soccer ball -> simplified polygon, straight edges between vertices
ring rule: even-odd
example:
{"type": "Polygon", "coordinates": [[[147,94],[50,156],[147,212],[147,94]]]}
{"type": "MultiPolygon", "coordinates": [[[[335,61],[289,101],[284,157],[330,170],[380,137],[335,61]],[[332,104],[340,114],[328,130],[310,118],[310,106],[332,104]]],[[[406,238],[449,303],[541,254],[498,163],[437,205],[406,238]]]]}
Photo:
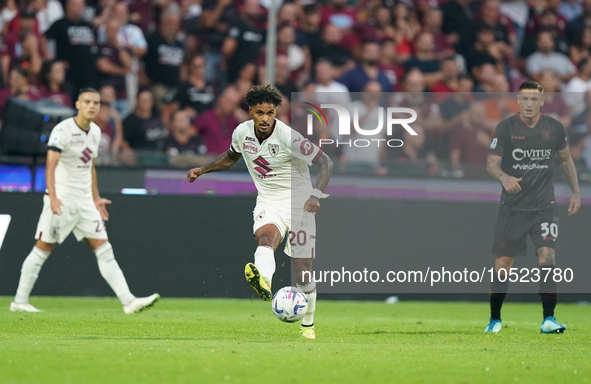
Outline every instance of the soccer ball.
{"type": "Polygon", "coordinates": [[[308,308],[308,300],[302,290],[296,287],[288,286],[277,291],[273,297],[272,302],[272,308],[273,312],[278,319],[285,322],[292,323],[302,319],[307,312],[308,308]]]}

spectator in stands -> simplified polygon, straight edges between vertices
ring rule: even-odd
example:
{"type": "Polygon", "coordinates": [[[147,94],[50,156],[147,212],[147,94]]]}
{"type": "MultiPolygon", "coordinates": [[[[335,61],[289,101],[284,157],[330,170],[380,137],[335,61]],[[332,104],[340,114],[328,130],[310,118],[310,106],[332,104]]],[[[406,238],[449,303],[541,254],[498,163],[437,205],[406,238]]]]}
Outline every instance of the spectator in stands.
{"type": "Polygon", "coordinates": [[[162,13],[161,25],[159,31],[151,34],[147,37],[148,50],[147,54],[143,57],[146,73],[150,83],[155,102],[156,109],[160,110],[163,102],[163,98],[170,89],[178,85],[180,68],[184,58],[183,44],[176,36],[179,30],[180,18],[179,13],[169,12],[162,13]]]}
{"type": "Polygon", "coordinates": [[[289,78],[293,84],[301,85],[310,79],[311,59],[309,50],[307,46],[302,47],[296,44],[296,39],[295,28],[289,24],[278,28],[277,37],[277,54],[286,55],[288,60],[289,78]]]}
{"type": "MultiPolygon", "coordinates": [[[[379,69],[384,72],[384,73],[392,85],[395,90],[404,76],[405,72],[404,67],[398,64],[397,58],[399,55],[397,50],[396,43],[394,40],[387,39],[381,42],[381,47],[379,69]]],[[[404,60],[407,60],[409,56],[404,60]]]]}
{"type": "Polygon", "coordinates": [[[216,84],[206,80],[206,65],[204,56],[198,55],[191,60],[189,71],[190,74],[188,80],[171,89],[164,97],[164,105],[162,111],[162,119],[168,127],[170,123],[170,117],[175,110],[184,110],[192,120],[196,119],[200,113],[212,107],[219,92],[216,84]]]}
{"type": "Polygon", "coordinates": [[[234,87],[228,87],[220,96],[217,101],[217,105],[212,109],[204,111],[197,119],[194,126],[201,137],[207,149],[207,154],[217,155],[227,151],[231,144],[232,136],[233,131],[241,121],[237,120],[234,115],[240,102],[239,94],[234,87]]]}
{"type": "Polygon", "coordinates": [[[374,17],[375,21],[373,21],[375,33],[378,41],[382,42],[387,39],[394,40],[398,37],[398,33],[394,27],[392,19],[392,13],[390,9],[381,5],[380,7],[376,9],[374,17]]]}
{"type": "Polygon", "coordinates": [[[552,33],[548,31],[543,31],[538,34],[537,45],[537,51],[528,57],[526,63],[526,69],[528,73],[534,80],[538,81],[541,73],[545,68],[551,70],[559,76],[561,80],[565,82],[571,79],[576,73],[576,69],[575,67],[568,57],[563,54],[554,51],[554,41],[552,33]]]}
{"type": "Polygon", "coordinates": [[[569,49],[569,57],[573,63],[579,63],[582,59],[591,57],[591,27],[586,26],[577,37],[574,42],[569,49]]]}
{"type": "Polygon", "coordinates": [[[433,36],[430,32],[421,32],[417,37],[415,43],[415,49],[416,53],[413,57],[406,61],[405,66],[406,71],[416,68],[420,69],[423,74],[426,87],[431,88],[434,84],[443,80],[444,75],[441,70],[440,63],[435,52],[435,44],[433,36]]]}
{"type": "Polygon", "coordinates": [[[472,0],[453,0],[442,5],[443,17],[443,22],[442,31],[448,35],[448,40],[454,47],[457,52],[461,54],[466,54],[473,43],[473,32],[474,14],[470,7],[472,0]]]}
{"type": "Polygon", "coordinates": [[[0,35],[3,35],[8,25],[16,16],[18,12],[18,7],[15,0],[2,0],[0,3],[0,35]]]}
{"type": "Polygon", "coordinates": [[[24,0],[21,4],[20,9],[16,16],[8,24],[6,30],[7,33],[12,32],[18,32],[21,28],[21,15],[23,12],[33,16],[29,16],[30,22],[29,32],[34,34],[35,36],[39,37],[39,29],[38,22],[36,16],[37,11],[40,9],[40,4],[39,0],[24,0]]]}
{"type": "Polygon", "coordinates": [[[96,47],[93,28],[91,24],[83,20],[84,8],[84,0],[68,0],[66,4],[66,12],[65,17],[55,22],[45,33],[45,37],[50,40],[55,40],[56,50],[56,59],[64,62],[66,66],[66,83],[73,101],[77,97],[78,90],[86,86],[94,86],[96,77],[95,64],[96,47]]]}
{"type": "Polygon", "coordinates": [[[581,4],[581,0],[563,0],[558,7],[558,13],[564,17],[568,22],[570,22],[576,19],[581,16],[583,10],[581,4]]]}
{"type": "Polygon", "coordinates": [[[219,70],[218,66],[222,60],[222,56],[221,52],[223,44],[231,25],[234,25],[240,17],[238,8],[232,0],[204,0],[202,4],[202,13],[198,22],[201,29],[201,35],[204,41],[205,47],[204,55],[206,62],[206,80],[213,81],[216,77],[219,70]]]}
{"type": "MultiPolygon", "coordinates": [[[[475,81],[474,92],[493,92],[495,84],[496,78],[497,73],[493,64],[489,63],[484,63],[479,66],[474,67],[472,70],[472,74],[474,75],[475,81]]],[[[485,99],[489,95],[484,95],[485,99]]]]}
{"type": "Polygon", "coordinates": [[[116,99],[113,106],[125,117],[128,113],[126,75],[131,72],[132,61],[132,57],[128,49],[121,45],[119,38],[120,23],[117,19],[112,19],[107,22],[105,31],[106,39],[104,43],[98,46],[98,56],[95,65],[101,77],[100,83],[112,85],[116,92],[116,99]]]}
{"type": "Polygon", "coordinates": [[[145,35],[151,32],[155,29],[154,20],[154,10],[152,6],[152,0],[124,0],[129,6],[130,18],[129,16],[130,23],[134,24],[141,28],[145,35]]]}
{"type": "Polygon", "coordinates": [[[394,24],[398,34],[400,35],[399,39],[402,39],[410,42],[414,41],[417,35],[421,29],[421,25],[417,19],[416,13],[412,12],[411,13],[410,4],[400,1],[395,5],[394,10],[394,24]]]}
{"type": "Polygon", "coordinates": [[[228,83],[234,83],[238,77],[240,69],[247,63],[255,63],[259,57],[263,44],[263,38],[261,33],[257,28],[256,22],[260,15],[262,10],[257,0],[245,0],[240,19],[231,27],[225,40],[222,49],[223,58],[227,71],[228,83]]]}
{"type": "Polygon", "coordinates": [[[336,80],[348,87],[350,92],[359,92],[372,80],[378,81],[382,87],[382,90],[386,92],[391,92],[393,87],[388,78],[379,68],[378,66],[380,55],[380,48],[378,43],[371,41],[363,42],[360,64],[342,75],[336,80]]]}
{"type": "Polygon", "coordinates": [[[468,119],[463,119],[451,132],[449,140],[450,152],[450,164],[452,168],[452,175],[459,178],[464,176],[464,172],[462,168],[462,164],[485,164],[487,158],[489,146],[492,138],[492,134],[479,126],[471,123],[468,119]]]}
{"type": "Polygon", "coordinates": [[[122,121],[120,114],[114,105],[116,101],[116,89],[111,85],[104,85],[99,88],[101,99],[101,108],[95,121],[101,128],[103,135],[101,142],[105,150],[109,149],[111,152],[116,153],[128,146],[124,141],[122,121]]]}
{"type": "MultiPolygon", "coordinates": [[[[315,92],[320,93],[325,93],[329,92],[343,94],[348,94],[349,92],[347,87],[341,83],[334,80],[335,78],[335,72],[334,68],[332,64],[329,60],[325,59],[321,59],[316,63],[315,70],[316,76],[315,81],[316,83],[315,92]]],[[[322,102],[328,102],[323,100],[322,102]]],[[[349,97],[346,98],[349,100],[349,97]]]]}
{"type": "Polygon", "coordinates": [[[433,36],[435,45],[434,50],[438,57],[441,58],[455,53],[453,46],[449,42],[448,36],[442,32],[443,18],[443,14],[441,10],[437,8],[428,8],[423,15],[423,23],[424,31],[430,32],[433,36]]]}
{"type": "Polygon", "coordinates": [[[50,28],[53,23],[60,19],[64,17],[64,11],[63,6],[61,2],[57,0],[36,0],[37,6],[37,14],[36,16],[38,24],[39,32],[42,35],[50,28]]]}
{"type": "MultiPolygon", "coordinates": [[[[139,80],[138,76],[140,61],[147,53],[147,43],[141,28],[129,22],[129,7],[127,3],[121,1],[114,4],[111,14],[112,19],[119,21],[120,25],[118,35],[118,39],[120,46],[127,49],[132,56],[130,73],[125,76],[127,99],[129,108],[133,109],[136,99],[139,80]]],[[[106,39],[105,31],[107,25],[102,25],[98,30],[98,43],[103,44],[106,39]]]]}
{"type": "Polygon", "coordinates": [[[586,109],[585,96],[586,92],[591,91],[591,60],[586,58],[580,61],[578,65],[578,73],[567,83],[563,89],[563,98],[567,106],[571,108],[573,116],[576,116],[580,114],[586,109]]]}
{"type": "Polygon", "coordinates": [[[327,24],[323,29],[321,42],[310,44],[312,62],[315,64],[319,59],[324,58],[330,61],[334,67],[338,75],[338,76],[354,66],[350,52],[341,47],[342,35],[339,29],[335,26],[331,24],[327,24]]]}
{"type": "Polygon", "coordinates": [[[11,68],[17,65],[19,65],[27,69],[28,73],[32,76],[36,76],[39,72],[41,68],[43,54],[39,37],[32,32],[35,21],[35,12],[31,9],[27,8],[20,12],[18,17],[20,22],[20,27],[17,31],[9,32],[4,36],[0,50],[2,70],[2,76],[6,79],[11,68]]]}
{"type": "MultiPolygon", "coordinates": [[[[380,120],[380,113],[384,114],[384,109],[379,105],[383,102],[381,85],[376,81],[370,81],[363,89],[360,100],[352,102],[350,106],[351,111],[358,110],[358,120],[353,122],[358,124],[351,129],[351,136],[347,138],[353,140],[368,139],[368,136],[358,133],[355,128],[357,127],[364,131],[372,131],[379,127],[379,122],[385,122],[384,115],[380,120]]],[[[366,147],[344,146],[341,165],[344,167],[343,171],[384,175],[388,173],[387,169],[381,166],[381,153],[384,149],[377,146],[371,145],[366,147]]],[[[379,134],[371,136],[371,139],[386,139],[385,130],[382,130],[379,134]]]]}
{"type": "Polygon", "coordinates": [[[0,117],[2,117],[4,113],[4,109],[6,102],[9,98],[15,98],[23,100],[39,100],[42,96],[38,88],[30,83],[28,72],[20,66],[13,67],[9,73],[9,86],[0,91],[0,117]]]}
{"type": "Polygon", "coordinates": [[[347,5],[347,0],[329,0],[322,8],[320,13],[321,19],[321,25],[331,24],[337,26],[340,30],[351,28],[356,24],[356,12],[354,7],[347,5]]]}
{"type": "Polygon", "coordinates": [[[481,12],[480,19],[483,23],[493,28],[495,38],[495,42],[499,43],[500,48],[505,59],[512,57],[515,44],[517,39],[514,26],[511,20],[506,16],[501,14],[499,10],[499,0],[486,0],[482,2],[480,9],[481,12]]]}
{"type": "Polygon", "coordinates": [[[433,92],[457,92],[459,84],[459,72],[456,61],[455,57],[449,56],[442,60],[441,65],[442,80],[439,81],[432,85],[431,90],[433,92]]]}
{"type": "Polygon", "coordinates": [[[194,133],[190,122],[190,118],[186,112],[177,110],[172,114],[171,123],[171,132],[165,143],[165,149],[167,154],[172,157],[180,155],[188,156],[201,155],[205,154],[207,150],[200,137],[194,133]]]}
{"type": "Polygon", "coordinates": [[[563,95],[560,91],[560,80],[556,74],[549,70],[544,70],[541,74],[539,83],[543,86],[545,99],[544,104],[541,108],[541,112],[546,115],[550,116],[561,122],[565,129],[568,131],[570,127],[572,119],[570,108],[566,105],[563,99],[563,95]]]}
{"type": "Polygon", "coordinates": [[[501,42],[495,42],[494,29],[486,24],[480,22],[476,27],[476,39],[473,45],[467,50],[466,57],[466,62],[468,71],[473,74],[473,68],[480,66],[485,63],[489,63],[494,65],[497,72],[504,72],[503,53],[503,48],[505,44],[501,42]]]}
{"type": "Polygon", "coordinates": [[[154,112],[154,99],[151,91],[145,89],[138,93],[135,111],[125,118],[123,122],[124,139],[133,150],[144,150],[159,151],[164,150],[164,141],[169,134],[165,126],[158,116],[154,112]]]}
{"type": "Polygon", "coordinates": [[[506,113],[515,114],[520,112],[520,108],[516,100],[515,94],[509,94],[509,84],[507,78],[502,74],[496,74],[494,78],[494,83],[493,92],[489,94],[491,98],[472,104],[471,108],[472,122],[478,122],[479,126],[484,129],[492,135],[495,131],[496,127],[501,121],[506,113]]]}
{"type": "Polygon", "coordinates": [[[64,65],[61,61],[51,60],[49,61],[45,61],[42,66],[39,78],[40,90],[43,98],[49,99],[64,106],[73,107],[73,103],[67,90],[65,84],[65,77],[66,75],[64,65]]]}
{"type": "Polygon", "coordinates": [[[570,42],[575,42],[576,37],[580,35],[585,26],[591,25],[591,0],[582,0],[582,14],[578,17],[573,20],[568,24],[567,31],[567,37],[570,42]]]}
{"type": "Polygon", "coordinates": [[[291,71],[289,65],[289,59],[287,55],[280,54],[276,56],[275,70],[275,85],[279,90],[287,99],[291,100],[291,92],[298,92],[298,89],[294,83],[291,78],[291,71]]]}

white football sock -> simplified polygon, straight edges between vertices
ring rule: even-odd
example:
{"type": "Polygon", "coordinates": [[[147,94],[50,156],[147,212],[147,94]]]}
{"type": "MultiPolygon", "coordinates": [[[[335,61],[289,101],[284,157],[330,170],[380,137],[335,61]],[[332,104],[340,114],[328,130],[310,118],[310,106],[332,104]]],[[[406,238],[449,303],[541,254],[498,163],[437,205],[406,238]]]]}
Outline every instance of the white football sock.
{"type": "Polygon", "coordinates": [[[111,244],[106,242],[93,251],[97,258],[99,270],[102,276],[107,282],[115,293],[120,301],[124,306],[130,304],[136,297],[130,292],[125,278],[115,258],[111,244]]]}
{"type": "Polygon", "coordinates": [[[36,282],[39,273],[44,263],[51,253],[44,251],[34,246],[32,250],[23,263],[19,283],[14,301],[15,303],[22,304],[27,304],[29,301],[29,296],[36,282]]]}
{"type": "Polygon", "coordinates": [[[314,314],[317,295],[316,287],[316,283],[312,278],[312,281],[306,285],[297,284],[297,287],[301,289],[305,294],[308,300],[308,310],[306,314],[302,320],[302,325],[309,326],[313,325],[314,321],[314,314]]]}
{"type": "Polygon", "coordinates": [[[265,246],[258,246],[255,252],[254,257],[254,263],[257,268],[260,272],[262,276],[272,281],[273,275],[276,269],[276,265],[274,255],[274,251],[271,247],[265,246]]]}

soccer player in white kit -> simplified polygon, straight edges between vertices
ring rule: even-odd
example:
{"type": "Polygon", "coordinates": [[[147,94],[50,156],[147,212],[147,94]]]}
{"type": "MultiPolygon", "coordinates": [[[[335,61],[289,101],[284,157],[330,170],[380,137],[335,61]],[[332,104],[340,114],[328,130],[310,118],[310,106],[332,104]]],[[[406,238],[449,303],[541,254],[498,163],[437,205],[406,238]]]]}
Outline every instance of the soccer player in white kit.
{"type": "Polygon", "coordinates": [[[258,190],[257,202],[253,214],[253,232],[258,245],[254,255],[254,263],[247,263],[245,270],[246,279],[264,301],[272,298],[271,283],[276,267],[274,253],[283,239],[287,236],[285,251],[291,258],[297,285],[306,295],[309,303],[307,314],[302,318],[301,335],[307,339],[315,339],[314,318],[316,299],[316,282],[305,271],[311,271],[314,257],[316,237],[315,216],[320,207],[319,200],[331,177],[333,166],[331,159],[316,146],[285,124],[275,118],[277,107],[282,103],[282,95],[278,89],[269,85],[261,85],[250,88],[245,98],[252,119],[241,124],[233,131],[231,148],[204,166],[189,170],[187,177],[191,183],[204,173],[227,170],[242,157],[258,190]],[[315,188],[313,190],[308,167],[314,163],[319,167],[315,188]]]}
{"type": "Polygon", "coordinates": [[[39,272],[56,244],[61,244],[73,230],[78,242],[84,239],[96,255],[100,272],[120,300],[126,314],[140,311],[153,305],[160,297],[157,293],[145,298],[136,298],[130,291],[122,271],[114,257],[112,246],[109,242],[104,223],[109,216],[105,206],[112,202],[100,197],[98,190],[95,163],[99,148],[101,129],[92,121],[96,116],[100,108],[100,96],[98,91],[92,88],[84,88],[80,91],[76,106],[78,112],[76,116],[65,120],[55,126],[49,138],[46,166],[46,180],[47,188],[44,198],[44,205],[38,224],[35,237],[37,241],[31,252],[24,261],[16,295],[10,306],[10,311],[41,312],[29,303],[29,296],[38,277],[39,272]]]}

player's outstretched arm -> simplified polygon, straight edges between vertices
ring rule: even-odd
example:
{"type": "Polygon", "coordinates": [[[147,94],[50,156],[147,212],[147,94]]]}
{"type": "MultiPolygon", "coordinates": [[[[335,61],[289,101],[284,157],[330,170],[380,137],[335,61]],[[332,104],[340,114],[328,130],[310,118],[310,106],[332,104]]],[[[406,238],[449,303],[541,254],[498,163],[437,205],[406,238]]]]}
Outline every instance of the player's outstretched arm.
{"type": "Polygon", "coordinates": [[[191,183],[204,173],[213,172],[224,171],[228,169],[236,163],[240,159],[242,155],[233,151],[229,148],[226,152],[220,155],[202,167],[193,168],[188,171],[187,178],[191,183]]]}
{"type": "Polygon", "coordinates": [[[61,153],[57,150],[49,148],[47,152],[46,167],[46,184],[50,201],[50,206],[53,214],[61,215],[61,208],[62,202],[56,197],[55,182],[55,169],[58,163],[61,156],[61,153]]]}
{"type": "Polygon", "coordinates": [[[500,181],[504,189],[509,193],[515,194],[521,190],[519,183],[523,178],[516,178],[507,174],[503,172],[499,164],[501,157],[493,154],[489,154],[487,158],[487,170],[492,177],[500,181]]]}
{"type": "Polygon", "coordinates": [[[568,210],[568,214],[569,216],[577,213],[580,208],[581,200],[578,181],[578,177],[574,162],[570,153],[569,146],[563,149],[558,151],[559,159],[560,157],[562,169],[566,180],[570,187],[574,195],[571,198],[568,210]]]}
{"type": "Polygon", "coordinates": [[[332,174],[334,165],[332,161],[329,156],[324,153],[322,153],[315,163],[319,168],[317,175],[315,188],[314,193],[306,202],[304,206],[304,211],[311,212],[317,212],[320,208],[320,204],[319,199],[322,193],[328,184],[332,174]]]}

